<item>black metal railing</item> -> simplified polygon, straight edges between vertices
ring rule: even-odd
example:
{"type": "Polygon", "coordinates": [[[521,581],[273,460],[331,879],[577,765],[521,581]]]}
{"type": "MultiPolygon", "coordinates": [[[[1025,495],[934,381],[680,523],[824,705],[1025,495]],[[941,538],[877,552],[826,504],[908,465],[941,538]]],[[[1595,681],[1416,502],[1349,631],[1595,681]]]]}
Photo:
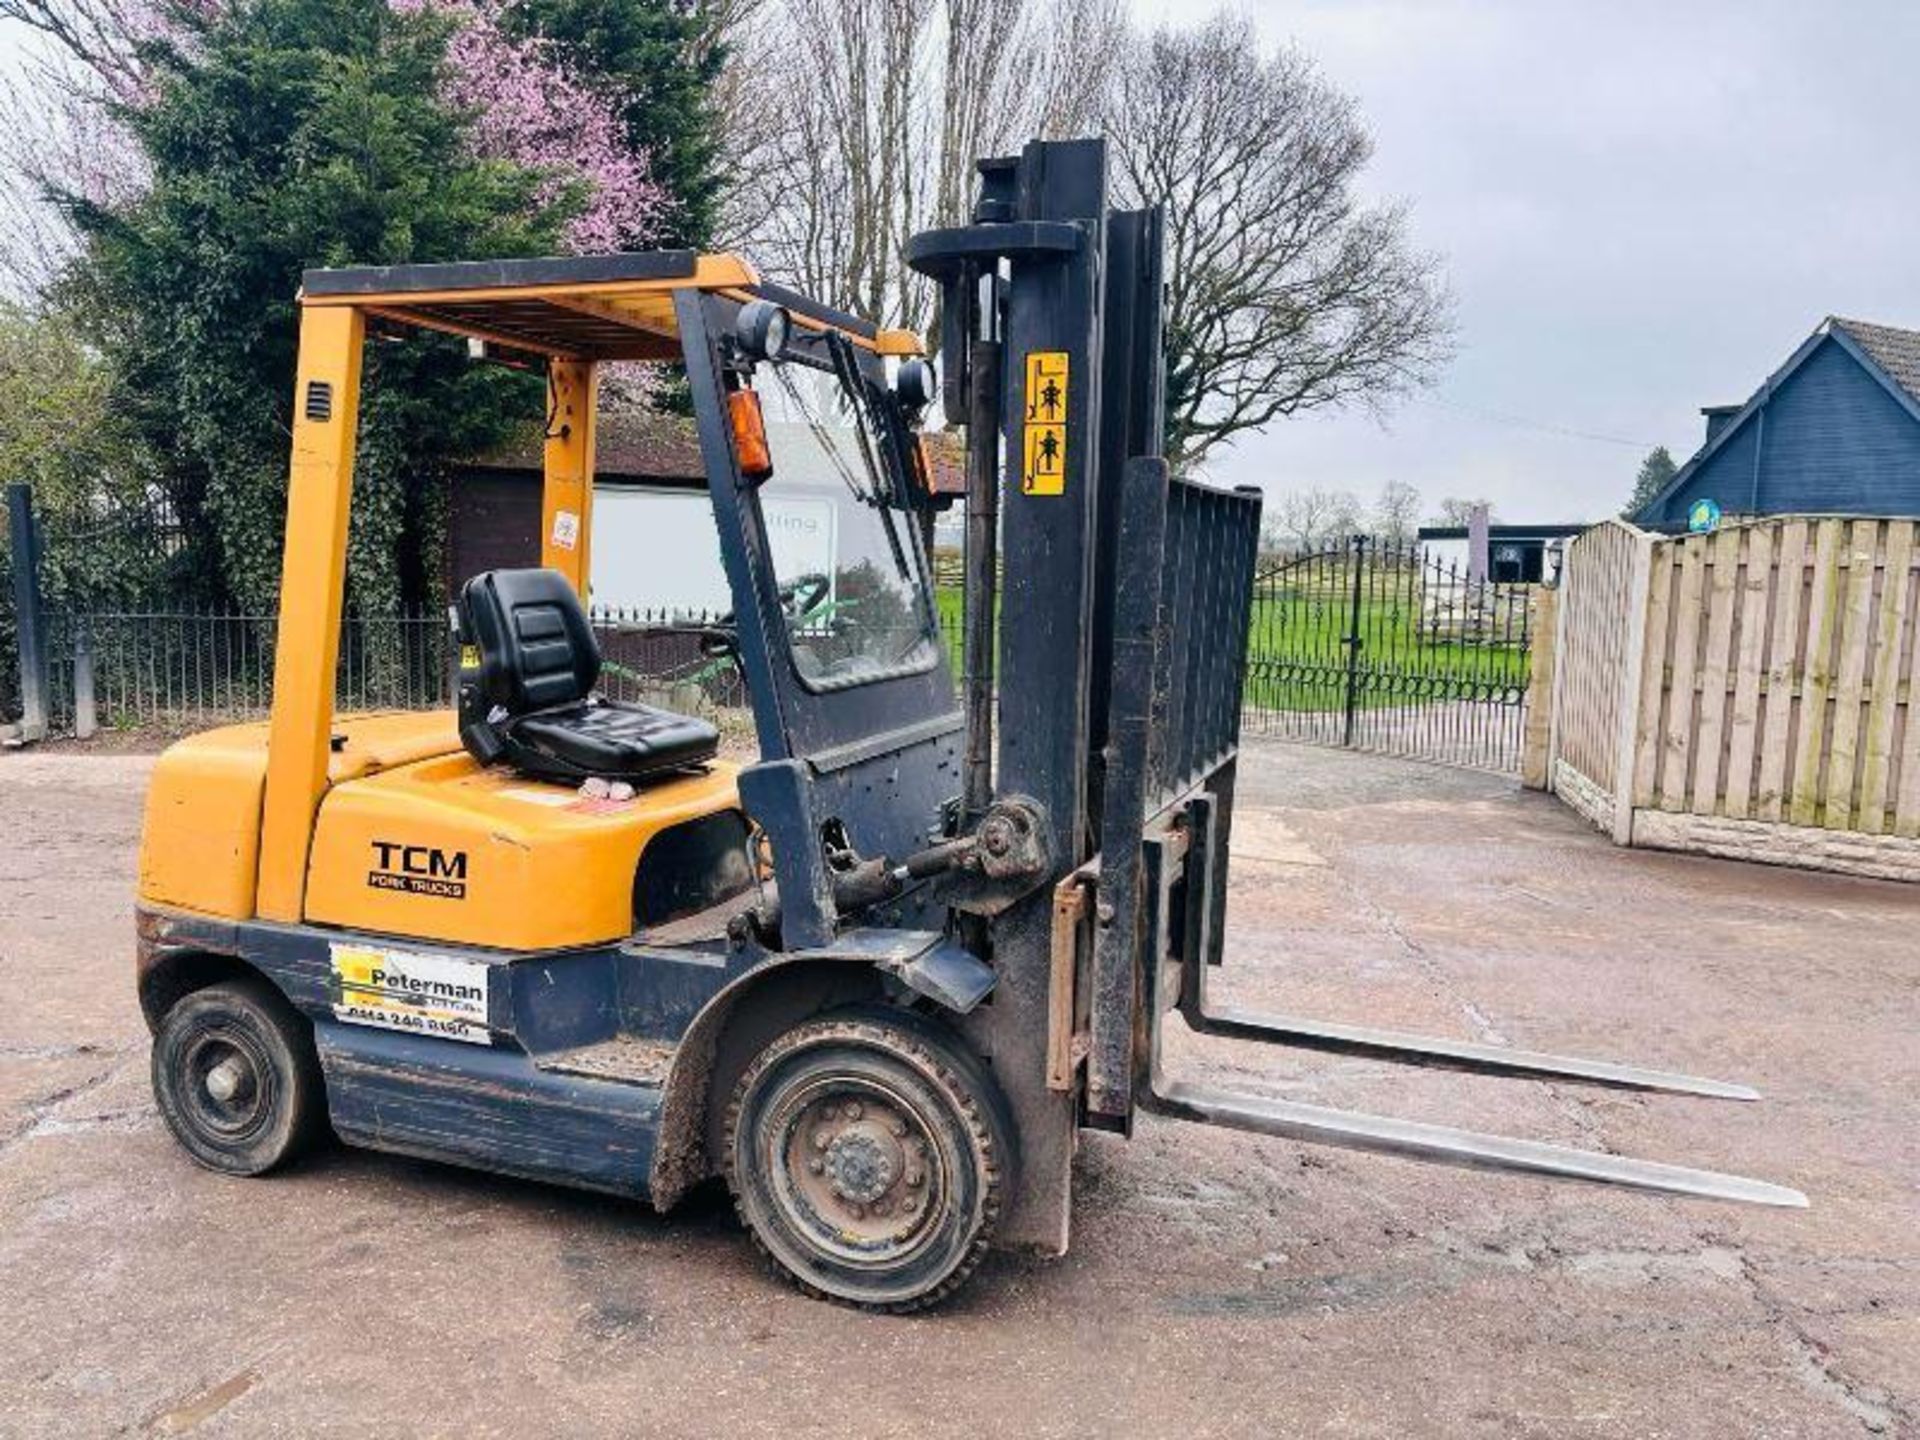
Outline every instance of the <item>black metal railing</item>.
{"type": "MultiPolygon", "coordinates": [[[[180,732],[263,717],[271,707],[276,617],[211,608],[50,609],[45,616],[48,657],[48,718],[53,734],[89,733],[96,728],[148,728],[180,732]]],[[[748,697],[736,662],[711,646],[718,616],[660,610],[595,608],[591,617],[603,659],[599,689],[612,699],[658,704],[684,712],[743,721],[748,697]]],[[[338,710],[427,709],[452,705],[456,661],[447,613],[439,609],[416,609],[389,616],[348,615],[342,622],[335,702],[338,710]]],[[[941,616],[941,630],[951,656],[959,653],[959,616],[941,616]]]]}
{"type": "MultiPolygon", "coordinates": [[[[1177,482],[1170,493],[1163,569],[1165,637],[1150,781],[1163,794],[1231,747],[1239,733],[1274,736],[1505,771],[1519,767],[1530,660],[1530,587],[1486,583],[1414,546],[1359,537],[1294,557],[1262,561],[1255,571],[1250,615],[1241,602],[1255,544],[1245,498],[1177,482]]],[[[275,618],[193,606],[68,603],[45,612],[49,726],[56,735],[93,725],[183,731],[265,715],[271,703],[275,618]]],[[[746,723],[747,695],[736,664],[711,646],[714,616],[597,608],[592,617],[605,660],[601,688],[608,695],[746,723]]],[[[344,620],[337,686],[340,709],[428,708],[452,704],[454,659],[446,614],[438,608],[344,620]]],[[[937,587],[939,625],[952,667],[959,664],[962,614],[955,586],[937,587]]]]}
{"type": "Polygon", "coordinates": [[[1312,552],[1267,564],[1256,577],[1245,689],[1246,725],[1248,731],[1491,770],[1517,771],[1524,734],[1524,705],[1530,669],[1531,586],[1491,583],[1414,545],[1356,536],[1312,552]]]}

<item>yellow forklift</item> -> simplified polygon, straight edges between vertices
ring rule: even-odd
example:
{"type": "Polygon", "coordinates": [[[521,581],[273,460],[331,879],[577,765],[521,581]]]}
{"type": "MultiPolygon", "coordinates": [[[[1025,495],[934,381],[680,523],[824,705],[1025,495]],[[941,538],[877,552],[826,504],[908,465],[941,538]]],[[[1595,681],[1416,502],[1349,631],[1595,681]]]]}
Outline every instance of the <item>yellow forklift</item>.
{"type": "Polygon", "coordinates": [[[269,1172],[329,1128],[347,1143],[673,1203],[699,1181],[724,1176],[747,1228],[777,1268],[814,1294],[878,1309],[920,1308],[961,1285],[990,1244],[1065,1250],[1073,1147],[1084,1127],[1128,1133],[1138,1110],[1322,1143],[1762,1204],[1805,1204],[1798,1193],[1758,1181],[1210,1089],[1162,1073],[1160,1032],[1176,1013],[1197,1032],[1422,1064],[1749,1100],[1745,1087],[1663,1072],[1224,1008],[1208,1001],[1208,972],[1220,961],[1258,497],[1170,477],[1159,451],[1163,379],[1159,213],[1109,210],[1101,142],[1032,143],[1019,157],[983,162],[973,224],[914,236],[908,259],[942,287],[941,391],[918,343],[766,282],[740,257],[673,252],[309,272],[305,276],[272,718],[194,736],[167,751],[152,778],[140,866],[138,976],[160,1112],[195,1161],[235,1175],[269,1172]],[[459,693],[450,713],[334,713],[362,349],[370,327],[437,330],[548,375],[540,566],[465,576],[455,614],[459,693]],[[612,361],[684,365],[733,614],[704,637],[747,678],[760,758],[734,765],[705,720],[603,698],[589,614],[597,368],[612,361]],[[918,432],[935,398],[967,432],[967,636],[959,695],[940,643],[925,533],[938,496],[918,432]]]}

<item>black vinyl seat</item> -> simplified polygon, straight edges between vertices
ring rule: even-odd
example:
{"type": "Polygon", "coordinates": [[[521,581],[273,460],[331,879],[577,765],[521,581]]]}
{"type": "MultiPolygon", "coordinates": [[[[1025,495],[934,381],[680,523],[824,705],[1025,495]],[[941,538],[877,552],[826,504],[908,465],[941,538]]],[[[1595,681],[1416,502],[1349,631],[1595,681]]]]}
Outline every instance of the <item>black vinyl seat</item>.
{"type": "Polygon", "coordinates": [[[573,783],[593,778],[634,782],[707,763],[718,751],[718,731],[704,720],[649,706],[608,701],[593,693],[602,660],[586,614],[570,583],[555,570],[537,568],[485,571],[463,585],[458,604],[458,624],[463,648],[459,692],[459,729],[464,746],[481,764],[505,763],[531,777],[573,783]]]}

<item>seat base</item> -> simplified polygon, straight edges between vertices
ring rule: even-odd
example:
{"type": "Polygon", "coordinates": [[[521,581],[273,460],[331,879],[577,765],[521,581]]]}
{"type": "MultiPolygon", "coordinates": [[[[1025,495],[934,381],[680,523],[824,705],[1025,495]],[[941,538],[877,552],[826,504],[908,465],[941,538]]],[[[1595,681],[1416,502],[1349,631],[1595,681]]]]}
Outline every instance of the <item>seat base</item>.
{"type": "Polygon", "coordinates": [[[597,779],[634,782],[706,764],[718,751],[718,730],[708,721],[648,706],[595,699],[508,719],[495,727],[503,748],[499,759],[531,777],[569,782],[597,779]]]}

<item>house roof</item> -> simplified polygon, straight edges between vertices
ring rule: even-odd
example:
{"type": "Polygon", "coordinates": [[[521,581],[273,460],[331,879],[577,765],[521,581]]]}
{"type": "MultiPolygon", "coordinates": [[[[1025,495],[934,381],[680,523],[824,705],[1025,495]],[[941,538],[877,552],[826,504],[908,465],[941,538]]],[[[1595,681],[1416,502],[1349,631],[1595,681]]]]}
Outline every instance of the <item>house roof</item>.
{"type": "MultiPolygon", "coordinates": [[[[602,479],[704,482],[705,471],[694,423],[690,418],[656,413],[614,413],[601,413],[595,428],[595,471],[602,479]]],[[[544,439],[540,425],[530,425],[504,444],[470,463],[474,468],[542,473],[544,464],[544,439]]]]}
{"type": "Polygon", "coordinates": [[[1740,407],[1708,407],[1714,411],[1738,410],[1676,473],[1666,486],[1641,507],[1635,517],[1649,516],[1665,505],[1668,499],[1687,485],[1700,467],[1751,423],[1779,387],[1827,342],[1840,345],[1920,423],[1920,331],[1829,316],[1740,407]]]}
{"type": "Polygon", "coordinates": [[[1852,338],[1887,375],[1906,392],[1909,399],[1920,403],[1920,331],[1834,317],[1829,323],[1852,338]]]}
{"type": "MultiPolygon", "coordinates": [[[[1591,528],[1590,522],[1567,523],[1489,524],[1488,531],[1489,540],[1528,541],[1549,541],[1576,536],[1591,528]]],[[[1435,525],[1419,527],[1416,538],[1423,541],[1462,540],[1470,538],[1469,528],[1464,526],[1435,525]]]]}

